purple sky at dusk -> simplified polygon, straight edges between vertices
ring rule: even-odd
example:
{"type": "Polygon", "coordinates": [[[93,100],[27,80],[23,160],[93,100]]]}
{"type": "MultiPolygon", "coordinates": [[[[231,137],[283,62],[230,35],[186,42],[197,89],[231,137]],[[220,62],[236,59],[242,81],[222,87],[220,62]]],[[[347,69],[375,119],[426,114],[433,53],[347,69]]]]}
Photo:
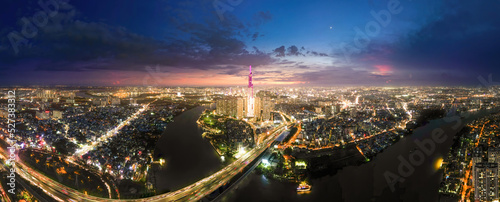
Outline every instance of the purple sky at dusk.
{"type": "Polygon", "coordinates": [[[480,85],[479,76],[486,78],[491,74],[494,80],[500,77],[500,38],[500,1],[427,1],[394,0],[376,1],[372,0],[356,1],[252,1],[246,0],[146,1],[133,1],[107,2],[91,0],[85,1],[41,0],[47,5],[40,5],[38,1],[6,0],[0,10],[0,85],[54,85],[58,84],[119,86],[124,85],[211,86],[246,85],[249,64],[253,66],[255,85],[297,85],[320,86],[355,85],[396,86],[419,85],[480,85]]]}

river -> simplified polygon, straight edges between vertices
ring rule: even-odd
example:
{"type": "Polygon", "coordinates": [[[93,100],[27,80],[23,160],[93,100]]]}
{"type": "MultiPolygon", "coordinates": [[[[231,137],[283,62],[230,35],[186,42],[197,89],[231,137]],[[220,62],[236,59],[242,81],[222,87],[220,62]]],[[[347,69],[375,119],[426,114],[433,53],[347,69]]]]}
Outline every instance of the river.
{"type": "Polygon", "coordinates": [[[223,165],[220,158],[211,145],[209,141],[202,138],[202,129],[198,127],[196,122],[205,108],[200,106],[184,112],[174,118],[174,123],[169,123],[161,138],[158,141],[154,153],[156,157],[163,157],[167,164],[155,172],[156,180],[156,186],[158,193],[162,193],[167,190],[174,191],[187,186],[219,170],[223,165]]]}
{"type": "Polygon", "coordinates": [[[295,191],[296,185],[268,179],[255,173],[251,174],[238,185],[237,189],[233,189],[222,197],[221,201],[297,201],[420,201],[439,201],[438,189],[443,175],[442,169],[436,169],[437,160],[444,157],[448,152],[453,142],[454,135],[462,129],[466,122],[484,116],[487,112],[481,112],[468,117],[457,127],[453,127],[458,122],[439,119],[430,121],[427,125],[414,130],[413,134],[402,139],[379,154],[370,162],[357,166],[348,166],[341,169],[334,175],[311,180],[312,190],[310,194],[298,195],[295,191]],[[446,137],[445,141],[436,145],[436,149],[429,156],[425,155],[423,163],[418,166],[414,166],[415,171],[401,182],[396,184],[393,192],[390,188],[383,173],[391,172],[398,175],[398,167],[401,162],[397,156],[401,156],[408,161],[411,149],[416,148],[415,141],[431,140],[433,131],[439,128],[442,129],[446,137]]]}

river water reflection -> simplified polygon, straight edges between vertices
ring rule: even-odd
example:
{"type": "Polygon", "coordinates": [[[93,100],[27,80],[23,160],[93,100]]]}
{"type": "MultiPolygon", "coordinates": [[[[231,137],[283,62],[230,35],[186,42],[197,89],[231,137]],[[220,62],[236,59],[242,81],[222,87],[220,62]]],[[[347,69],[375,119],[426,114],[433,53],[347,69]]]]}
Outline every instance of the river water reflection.
{"type": "Polygon", "coordinates": [[[279,182],[267,179],[261,175],[254,173],[250,175],[238,185],[238,189],[234,189],[222,197],[221,201],[331,201],[439,201],[438,189],[442,178],[442,169],[436,169],[436,162],[447,154],[453,142],[453,137],[464,125],[468,121],[487,115],[488,113],[482,112],[466,118],[458,128],[453,128],[456,122],[447,122],[442,119],[433,120],[428,124],[415,130],[411,136],[405,137],[376,156],[376,158],[369,162],[358,166],[349,166],[339,170],[335,175],[312,180],[312,190],[310,194],[304,195],[299,195],[294,191],[296,186],[292,184],[279,182]],[[444,132],[447,138],[445,142],[437,145],[435,151],[428,156],[426,156],[423,164],[415,167],[415,171],[401,183],[396,184],[394,192],[391,191],[383,174],[387,171],[398,174],[398,167],[401,162],[397,159],[400,154],[404,159],[408,159],[410,153],[416,146],[414,140],[422,140],[431,138],[432,131],[440,127],[444,132]]]}
{"type": "Polygon", "coordinates": [[[155,171],[156,175],[156,185],[159,193],[167,189],[173,191],[189,185],[219,170],[222,166],[221,159],[212,147],[209,141],[202,138],[202,129],[198,127],[196,121],[202,113],[205,108],[200,106],[184,112],[174,118],[174,122],[169,124],[161,137],[158,141],[155,150],[155,157],[161,157],[165,159],[166,164],[162,169],[155,171]]]}

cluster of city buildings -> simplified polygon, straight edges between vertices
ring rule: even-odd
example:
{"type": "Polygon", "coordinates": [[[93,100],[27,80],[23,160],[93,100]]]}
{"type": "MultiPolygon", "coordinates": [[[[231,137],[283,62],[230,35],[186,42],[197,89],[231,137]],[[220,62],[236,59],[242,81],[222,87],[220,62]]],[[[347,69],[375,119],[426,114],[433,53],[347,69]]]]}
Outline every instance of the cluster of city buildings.
{"type": "Polygon", "coordinates": [[[445,164],[443,171],[443,179],[439,190],[443,198],[450,198],[456,200],[485,201],[499,201],[499,182],[500,144],[499,127],[500,115],[494,114],[476,120],[469,124],[461,131],[457,135],[448,155],[444,160],[445,164]]]}
{"type": "MultiPolygon", "coordinates": [[[[83,147],[87,147],[93,143],[102,141],[100,138],[126,120],[141,108],[136,101],[154,100],[148,95],[162,96],[166,99],[176,97],[177,90],[156,91],[147,89],[127,88],[123,89],[119,88],[61,88],[26,88],[18,89],[18,94],[16,106],[17,126],[15,136],[17,149],[33,148],[72,156],[77,150],[83,147]]],[[[132,122],[132,126],[127,126],[118,132],[119,134],[109,141],[103,142],[98,149],[92,151],[96,156],[93,162],[99,162],[101,170],[120,174],[117,164],[122,169],[131,162],[138,168],[147,166],[157,138],[165,128],[167,122],[171,121],[174,114],[180,113],[185,109],[176,105],[163,104],[162,106],[155,105],[138,119],[132,122]],[[125,157],[129,157],[128,163],[123,163],[125,157]],[[133,155],[128,153],[134,151],[133,155]]],[[[2,128],[0,134],[5,138],[7,133],[5,125],[7,116],[3,116],[3,112],[6,105],[0,104],[0,116],[2,128]]],[[[135,174],[124,172],[122,179],[132,179],[135,174]]],[[[169,104],[179,100],[170,99],[169,104]]],[[[90,155],[86,155],[84,160],[89,160],[90,155]]]]}
{"type": "Polygon", "coordinates": [[[216,113],[221,115],[233,117],[239,119],[247,118],[248,119],[252,119],[256,121],[267,121],[271,120],[271,113],[274,108],[275,102],[266,92],[260,92],[255,95],[253,83],[252,78],[253,74],[250,66],[249,80],[248,89],[246,95],[236,95],[226,96],[215,101],[216,107],[216,113]]]}
{"type": "Polygon", "coordinates": [[[219,114],[232,117],[239,119],[247,118],[248,119],[253,119],[257,121],[271,121],[271,113],[274,108],[274,101],[270,97],[262,96],[257,96],[252,99],[254,103],[253,108],[249,108],[247,104],[250,100],[245,97],[234,96],[228,97],[230,96],[215,100],[216,106],[216,113],[219,114]]]}
{"type": "Polygon", "coordinates": [[[482,150],[488,146],[484,145],[480,145],[480,147],[477,147],[474,151],[472,159],[472,166],[474,194],[474,199],[477,201],[494,201],[499,199],[498,190],[499,192],[499,174],[500,152],[500,148],[494,147],[490,147],[486,150],[482,150]]]}
{"type": "Polygon", "coordinates": [[[176,105],[159,105],[153,104],[150,109],[141,114],[139,117],[121,129],[116,136],[111,137],[108,141],[102,142],[93,150],[82,156],[82,159],[89,165],[95,167],[104,173],[108,173],[118,179],[128,179],[137,181],[146,177],[148,169],[153,161],[153,153],[156,146],[156,142],[160,138],[168,123],[173,121],[173,115],[183,112],[183,109],[177,108],[176,105]]]}
{"type": "Polygon", "coordinates": [[[98,138],[103,134],[115,127],[122,121],[125,120],[139,108],[132,106],[107,106],[103,107],[93,107],[89,108],[89,111],[81,115],[69,117],[60,122],[67,124],[68,130],[63,133],[67,134],[67,138],[75,141],[79,144],[85,144],[94,141],[98,138]]]}
{"type": "Polygon", "coordinates": [[[376,135],[375,139],[384,137],[379,135],[382,133],[387,134],[393,134],[391,133],[383,133],[389,130],[399,129],[402,130],[404,125],[411,120],[406,111],[402,109],[381,109],[376,111],[371,109],[365,110],[361,110],[351,109],[351,111],[347,113],[339,113],[327,119],[322,116],[314,115],[310,115],[306,118],[297,113],[298,117],[303,117],[301,120],[303,129],[296,139],[294,145],[300,148],[316,149],[337,146],[356,141],[359,141],[376,135]]]}
{"type": "MultiPolygon", "coordinates": [[[[311,153],[352,144],[362,154],[371,157],[392,144],[407,131],[408,126],[416,123],[418,117],[432,109],[438,109],[450,114],[469,112],[494,108],[498,106],[500,89],[496,88],[436,87],[401,87],[395,88],[373,87],[347,87],[343,88],[327,87],[260,87],[254,88],[252,71],[250,67],[247,86],[243,88],[207,87],[162,88],[158,87],[84,87],[80,88],[60,87],[44,88],[38,87],[17,89],[16,119],[16,136],[18,149],[29,147],[71,155],[77,150],[96,142],[100,143],[85,155],[78,155],[87,165],[95,167],[120,179],[143,179],[148,166],[152,160],[152,145],[172,116],[184,110],[172,105],[153,105],[128,124],[123,122],[139,111],[145,103],[155,100],[171,103],[187,103],[191,105],[205,105],[215,116],[209,120],[217,122],[212,127],[213,131],[224,131],[222,136],[212,136],[234,154],[242,147],[254,147],[262,138],[261,134],[266,134],[282,122],[292,122],[297,124],[297,132],[288,145],[300,152],[311,153]],[[121,124],[126,124],[110,138],[103,142],[100,138],[121,124]]],[[[461,139],[465,142],[478,141],[486,141],[488,146],[482,149],[481,158],[468,155],[477,145],[468,144],[451,152],[454,157],[446,160],[446,178],[442,189],[444,193],[459,195],[471,195],[479,200],[496,200],[498,196],[498,152],[491,150],[495,147],[494,126],[486,127],[484,136],[480,136],[478,125],[475,130],[461,139]],[[468,169],[468,179],[464,180],[468,169]]],[[[7,103],[0,103],[1,135],[6,134],[7,103]]]]}

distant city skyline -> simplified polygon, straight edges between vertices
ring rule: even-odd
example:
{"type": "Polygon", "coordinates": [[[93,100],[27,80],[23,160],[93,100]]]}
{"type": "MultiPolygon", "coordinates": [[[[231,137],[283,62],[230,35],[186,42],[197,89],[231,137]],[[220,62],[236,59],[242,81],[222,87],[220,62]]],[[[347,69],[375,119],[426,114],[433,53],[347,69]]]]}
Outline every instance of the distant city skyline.
{"type": "Polygon", "coordinates": [[[258,2],[242,0],[233,2],[205,0],[186,2],[167,1],[143,2],[126,1],[119,4],[92,0],[84,2],[41,1],[47,4],[23,0],[4,2],[1,9],[0,50],[0,85],[64,85],[145,86],[149,85],[166,86],[245,86],[248,66],[254,66],[253,82],[260,86],[411,86],[465,85],[472,86],[482,85],[479,77],[487,78],[491,74],[494,80],[499,80],[500,52],[496,50],[500,45],[500,15],[497,11],[500,2],[479,3],[464,1],[453,2],[392,0],[388,1],[362,1],[342,2],[332,1],[310,2],[288,1],[258,2]]]}

